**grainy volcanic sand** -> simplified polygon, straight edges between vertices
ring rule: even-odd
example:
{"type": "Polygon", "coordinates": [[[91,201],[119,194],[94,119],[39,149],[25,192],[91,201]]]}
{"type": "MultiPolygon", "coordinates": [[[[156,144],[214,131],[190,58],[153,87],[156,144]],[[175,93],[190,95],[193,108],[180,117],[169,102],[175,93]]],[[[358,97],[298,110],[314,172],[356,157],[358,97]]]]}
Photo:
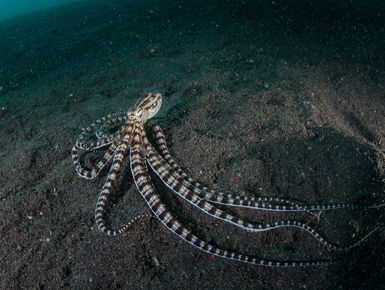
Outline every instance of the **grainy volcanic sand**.
{"type": "MultiPolygon", "coordinates": [[[[148,92],[161,92],[164,96],[164,104],[156,119],[165,131],[172,155],[190,176],[216,189],[299,200],[310,204],[340,202],[371,204],[384,203],[385,95],[385,6],[369,7],[366,1],[338,1],[313,1],[310,5],[303,1],[94,1],[69,5],[0,22],[0,288],[167,288],[299,288],[322,289],[335,287],[350,288],[383,286],[385,258],[384,251],[385,236],[383,227],[369,238],[364,244],[345,255],[329,252],[309,235],[299,230],[283,229],[257,234],[249,234],[207,216],[174,196],[154,177],[159,194],[179,220],[206,240],[221,247],[243,253],[276,260],[312,260],[334,258],[342,261],[327,267],[285,269],[260,267],[212,257],[191,247],[163,227],[155,218],[142,220],[133,226],[125,236],[113,238],[104,235],[96,229],[93,212],[97,197],[108,173],[106,168],[96,180],[88,181],[77,176],[72,165],[70,150],[81,128],[110,113],[127,109],[148,92]]],[[[315,227],[332,243],[351,244],[384,220],[384,208],[376,210],[343,210],[320,214],[277,214],[231,208],[232,212],[254,221],[270,222],[282,219],[299,219],[315,227]]],[[[135,187],[126,163],[115,186],[109,221],[115,227],[136,215],[149,212],[135,187]]]]}

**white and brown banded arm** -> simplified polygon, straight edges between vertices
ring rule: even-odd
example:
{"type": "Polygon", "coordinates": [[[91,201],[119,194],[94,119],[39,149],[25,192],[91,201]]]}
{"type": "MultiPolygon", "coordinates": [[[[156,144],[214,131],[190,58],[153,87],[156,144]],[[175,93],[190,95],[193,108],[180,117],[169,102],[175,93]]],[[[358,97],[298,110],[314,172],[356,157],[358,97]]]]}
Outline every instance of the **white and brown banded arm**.
{"type": "Polygon", "coordinates": [[[226,206],[230,206],[248,208],[267,211],[292,212],[303,211],[320,211],[342,209],[363,209],[378,208],[383,206],[383,204],[377,205],[357,205],[345,203],[325,204],[320,204],[308,205],[301,202],[269,197],[254,197],[232,194],[214,190],[202,185],[191,178],[184,172],[172,157],[168,149],[164,133],[162,129],[153,120],[149,120],[147,123],[155,134],[156,138],[156,142],[162,156],[167,162],[180,176],[184,178],[183,184],[191,190],[198,194],[201,198],[210,202],[226,206]]]}
{"type": "Polygon", "coordinates": [[[117,143],[113,143],[104,154],[101,159],[96,165],[89,169],[81,165],[79,157],[79,153],[80,147],[79,149],[76,143],[71,150],[71,154],[75,170],[80,177],[87,179],[92,179],[98,176],[100,172],[111,159],[117,146],[117,143]]]}
{"type": "Polygon", "coordinates": [[[78,137],[76,143],[78,147],[84,150],[88,151],[96,149],[101,148],[110,144],[116,139],[116,133],[108,133],[107,131],[112,128],[116,126],[123,125],[127,118],[127,112],[120,112],[108,115],[96,121],[85,129],[83,129],[81,133],[78,137]]]}
{"type": "Polygon", "coordinates": [[[243,219],[234,216],[218,208],[206,201],[202,199],[181,183],[183,179],[152,147],[146,139],[145,136],[141,136],[146,147],[147,160],[152,169],[167,186],[176,194],[205,213],[211,216],[227,223],[232,224],[246,231],[258,233],[256,232],[268,231],[283,228],[297,228],[307,232],[327,248],[330,250],[339,251],[348,251],[362,243],[368,236],[366,236],[355,243],[347,246],[341,246],[335,245],[329,242],[324,238],[312,227],[302,222],[293,220],[285,220],[279,221],[269,224],[253,223],[245,221],[243,219]]]}
{"type": "Polygon", "coordinates": [[[275,261],[253,257],[221,249],[213,246],[199,238],[175,219],[165,206],[161,201],[156,192],[148,172],[144,158],[141,154],[141,143],[138,138],[134,139],[130,152],[130,162],[132,174],[137,188],[151,210],[164,226],[180,238],[195,247],[202,251],[215,256],[261,266],[276,267],[289,267],[312,266],[330,265],[334,261],[309,261],[299,262],[275,261]]]}
{"type": "MultiPolygon", "coordinates": [[[[95,210],[95,217],[96,223],[99,229],[104,233],[110,236],[114,236],[119,235],[125,232],[131,225],[135,220],[140,219],[137,217],[122,226],[117,230],[112,229],[108,227],[105,220],[106,208],[109,197],[112,191],[112,187],[120,170],[124,157],[129,150],[130,145],[132,140],[132,136],[128,134],[123,138],[123,141],[116,149],[111,167],[106,180],[99,195],[95,210]]],[[[139,217],[146,217],[143,215],[139,217]]]]}

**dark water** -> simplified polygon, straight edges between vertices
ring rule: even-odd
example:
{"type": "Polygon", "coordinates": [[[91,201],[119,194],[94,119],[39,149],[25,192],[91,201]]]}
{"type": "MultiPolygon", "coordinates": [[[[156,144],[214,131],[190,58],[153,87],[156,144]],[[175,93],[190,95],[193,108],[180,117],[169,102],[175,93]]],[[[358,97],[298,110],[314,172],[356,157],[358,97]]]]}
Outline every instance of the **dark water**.
{"type": "MultiPolygon", "coordinates": [[[[219,247],[262,258],[280,261],[336,260],[340,262],[329,266],[301,268],[268,268],[231,261],[207,255],[177,238],[154,218],[136,223],[125,236],[113,238],[103,235],[96,227],[93,213],[97,197],[108,174],[108,168],[92,181],[79,178],[73,168],[70,151],[81,129],[109,113],[127,110],[140,98],[150,92],[161,92],[164,97],[162,108],[155,119],[165,131],[171,154],[188,175],[210,187],[227,192],[288,199],[309,204],[348,203],[366,205],[384,205],[385,195],[385,2],[378,1],[83,1],[0,21],[0,288],[260,288],[384,288],[384,208],[285,214],[221,207],[250,221],[269,223],[281,220],[299,220],[315,228],[331,243],[341,245],[353,244],[378,225],[379,229],[361,245],[346,253],[329,251],[308,234],[300,230],[284,229],[255,234],[247,233],[202,213],[173,194],[152,174],[159,196],[182,223],[207,241],[219,247]]],[[[131,180],[127,157],[115,185],[108,220],[114,228],[136,215],[150,213],[131,180]]],[[[98,159],[97,154],[86,161],[91,163],[98,159]]]]}
{"type": "Polygon", "coordinates": [[[0,3],[0,20],[4,20],[24,14],[36,12],[41,12],[39,11],[44,10],[72,2],[78,2],[75,0],[34,0],[30,1],[26,0],[2,0],[0,3]]]}

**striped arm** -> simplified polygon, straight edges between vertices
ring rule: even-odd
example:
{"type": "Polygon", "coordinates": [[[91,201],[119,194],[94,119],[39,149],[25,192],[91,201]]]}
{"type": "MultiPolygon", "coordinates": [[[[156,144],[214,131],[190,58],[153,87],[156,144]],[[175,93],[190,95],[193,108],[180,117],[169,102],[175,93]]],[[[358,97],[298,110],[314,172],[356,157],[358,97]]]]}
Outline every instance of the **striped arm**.
{"type": "Polygon", "coordinates": [[[180,176],[184,178],[182,182],[186,187],[198,194],[201,198],[214,203],[229,206],[244,207],[263,210],[276,211],[304,211],[307,209],[302,209],[302,206],[292,201],[269,197],[254,197],[225,193],[220,191],[216,191],[204,186],[190,178],[187,175],[178,165],[169,152],[163,131],[154,121],[150,120],[147,122],[151,126],[156,135],[156,141],[162,156],[167,162],[180,176]]]}
{"type": "MultiPolygon", "coordinates": [[[[75,169],[79,176],[87,179],[91,179],[95,178],[109,161],[112,157],[118,145],[121,141],[123,135],[129,135],[133,129],[134,125],[134,121],[127,121],[125,126],[120,130],[114,134],[114,142],[110,146],[103,156],[101,160],[91,169],[84,168],[80,163],[78,154],[78,150],[83,148],[79,148],[78,143],[76,143],[72,149],[71,153],[75,169]]],[[[96,148],[94,147],[87,151],[93,150],[96,148]]]]}
{"type": "Polygon", "coordinates": [[[130,150],[130,160],[131,170],[136,186],[149,207],[154,214],[164,226],[180,238],[200,250],[209,254],[223,258],[229,259],[261,266],[278,267],[314,266],[318,266],[331,264],[333,262],[327,261],[317,261],[295,262],[281,262],[262,259],[232,252],[215,247],[200,239],[176,220],[166,208],[156,193],[155,189],[148,172],[144,158],[141,154],[140,143],[140,139],[139,135],[136,135],[130,150]]]}
{"type": "Polygon", "coordinates": [[[110,114],[96,121],[87,128],[82,130],[82,133],[78,137],[76,142],[79,148],[86,150],[91,150],[103,147],[112,143],[116,136],[116,133],[112,134],[106,134],[106,130],[118,124],[123,124],[127,118],[126,112],[120,112],[118,113],[110,114]],[[97,140],[92,139],[90,136],[93,136],[97,138],[97,140]],[[100,132],[103,132],[103,136],[101,136],[100,132]]]}
{"type": "Polygon", "coordinates": [[[80,141],[77,138],[76,143],[80,149],[87,151],[93,151],[102,148],[111,144],[120,137],[121,133],[122,132],[118,131],[114,133],[109,135],[103,133],[99,133],[102,131],[95,131],[94,133],[97,139],[98,140],[88,139],[84,139],[80,141]]]}
{"type": "Polygon", "coordinates": [[[371,233],[352,245],[346,246],[337,246],[325,240],[316,230],[304,223],[297,221],[279,221],[272,224],[256,224],[247,222],[239,218],[233,216],[217,208],[193,193],[193,192],[184,186],[180,181],[181,178],[175,171],[152,147],[147,140],[146,144],[147,160],[152,169],[173,192],[204,212],[218,219],[241,228],[244,230],[251,232],[256,232],[267,231],[285,227],[292,227],[301,229],[309,233],[328,249],[336,251],[348,251],[362,243],[371,233]]]}
{"type": "Polygon", "coordinates": [[[186,187],[198,194],[202,198],[213,203],[229,206],[241,207],[271,211],[315,211],[341,209],[362,209],[383,207],[383,205],[366,206],[364,205],[356,205],[343,203],[324,205],[306,205],[291,201],[282,199],[263,197],[256,198],[225,193],[216,191],[204,186],[201,184],[188,177],[186,173],[183,171],[172,157],[168,149],[164,133],[160,127],[153,121],[151,120],[147,122],[156,135],[156,142],[161,154],[170,166],[172,166],[177,173],[185,179],[183,183],[186,187]],[[283,203],[284,205],[276,204],[278,203],[283,203]]]}
{"type": "Polygon", "coordinates": [[[94,167],[90,169],[83,167],[80,163],[78,151],[80,148],[75,144],[72,149],[71,152],[73,163],[76,171],[79,176],[86,179],[92,179],[96,177],[104,167],[111,159],[117,146],[117,142],[114,142],[108,149],[105,153],[102,158],[94,167]]]}
{"type": "Polygon", "coordinates": [[[112,164],[108,175],[106,181],[98,198],[95,211],[95,217],[96,223],[99,229],[104,233],[110,236],[115,236],[124,233],[135,220],[132,220],[117,230],[113,230],[108,227],[105,222],[105,208],[110,194],[112,190],[112,185],[115,180],[117,175],[120,170],[121,166],[124,156],[128,149],[132,140],[131,134],[126,134],[121,145],[119,145],[114,156],[112,164]]]}

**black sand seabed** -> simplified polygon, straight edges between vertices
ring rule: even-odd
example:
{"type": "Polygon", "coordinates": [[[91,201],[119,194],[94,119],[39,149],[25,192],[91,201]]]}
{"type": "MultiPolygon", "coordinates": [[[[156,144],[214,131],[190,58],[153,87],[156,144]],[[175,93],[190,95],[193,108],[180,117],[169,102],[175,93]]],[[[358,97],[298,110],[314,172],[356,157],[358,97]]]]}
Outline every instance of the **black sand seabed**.
{"type": "MultiPolygon", "coordinates": [[[[190,176],[212,187],[229,191],[293,199],[311,204],[341,202],[368,204],[384,204],[385,92],[385,5],[370,6],[364,1],[321,1],[254,1],[90,1],[0,22],[0,288],[204,288],[369,288],[384,287],[384,226],[363,244],[345,255],[329,252],[309,235],[299,230],[285,229],[256,234],[250,234],[208,217],[172,195],[159,181],[156,185],[163,199],[183,223],[211,243],[243,253],[276,260],[296,260],[343,259],[332,266],[303,268],[265,268],[212,257],[191,247],[163,227],[155,218],[142,220],[133,226],[125,236],[113,238],[104,235],[96,229],[93,213],[97,197],[106,177],[107,169],[96,180],[88,181],[77,177],[72,165],[70,150],[81,128],[110,113],[127,109],[148,92],[161,92],[164,96],[164,104],[156,119],[166,132],[171,153],[190,176]]],[[[384,221],[384,208],[367,210],[343,210],[313,215],[263,213],[259,211],[230,209],[235,213],[254,221],[270,222],[281,219],[295,219],[310,222],[332,243],[351,244],[384,221]]],[[[133,183],[127,165],[116,185],[109,221],[115,228],[135,215],[149,212],[133,183]]]]}

